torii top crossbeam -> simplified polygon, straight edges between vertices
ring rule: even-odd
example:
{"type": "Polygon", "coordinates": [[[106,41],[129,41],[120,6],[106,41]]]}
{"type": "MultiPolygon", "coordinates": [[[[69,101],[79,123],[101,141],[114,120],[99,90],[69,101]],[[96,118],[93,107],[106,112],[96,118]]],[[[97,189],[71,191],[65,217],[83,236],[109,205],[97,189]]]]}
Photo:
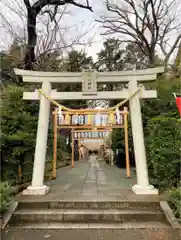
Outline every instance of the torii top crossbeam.
{"type": "MultiPolygon", "coordinates": [[[[51,90],[50,95],[52,99],[57,100],[81,100],[83,96],[85,100],[100,100],[107,99],[105,100],[114,99],[124,99],[129,97],[129,92],[125,89],[121,91],[111,91],[113,92],[107,91],[97,92],[97,84],[102,83],[117,83],[122,82],[127,83],[133,80],[139,82],[143,82],[154,81],[159,73],[164,71],[164,67],[159,67],[157,68],[153,68],[142,70],[127,71],[117,72],[79,72],[81,73],[73,72],[45,72],[31,71],[16,69],[15,70],[16,75],[23,75],[23,82],[38,83],[42,83],[47,81],[51,83],[58,83],[63,84],[67,83],[72,84],[82,83],[82,92],[56,92],[56,90],[51,90]],[[91,86],[89,85],[91,81],[91,86]]],[[[36,90],[35,92],[25,92],[23,96],[24,100],[33,100],[31,99],[38,100],[39,98],[39,94],[36,90]]],[[[153,90],[148,91],[142,91],[142,98],[155,98],[157,93],[153,90]]]]}
{"type": "MultiPolygon", "coordinates": [[[[121,71],[103,72],[93,72],[96,76],[98,84],[99,83],[107,83],[128,82],[132,80],[134,75],[134,79],[140,82],[141,81],[153,81],[155,80],[158,73],[160,73],[164,72],[164,67],[158,67],[156,68],[152,68],[141,70],[121,71]]],[[[46,80],[46,79],[51,82],[54,83],[68,83],[66,82],[78,84],[77,83],[82,83],[82,78],[83,74],[88,72],[49,72],[31,71],[19,69],[14,69],[16,75],[20,75],[23,76],[23,81],[25,82],[40,83],[46,80]]]]}

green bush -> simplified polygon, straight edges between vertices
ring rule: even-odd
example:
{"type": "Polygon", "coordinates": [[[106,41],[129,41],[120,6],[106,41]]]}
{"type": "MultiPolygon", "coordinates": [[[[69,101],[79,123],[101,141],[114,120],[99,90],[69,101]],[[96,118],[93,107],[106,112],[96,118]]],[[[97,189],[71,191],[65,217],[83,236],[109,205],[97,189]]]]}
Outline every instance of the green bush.
{"type": "Polygon", "coordinates": [[[9,182],[0,182],[0,212],[1,214],[7,210],[12,200],[12,196],[15,190],[7,183],[9,182]]]}
{"type": "Polygon", "coordinates": [[[181,224],[181,187],[177,188],[175,188],[170,190],[169,195],[168,201],[170,206],[172,209],[176,217],[177,219],[178,217],[178,219],[181,224]]]}
{"type": "MultiPolygon", "coordinates": [[[[112,145],[113,151],[116,151],[116,149],[121,149],[119,150],[123,153],[125,153],[125,144],[124,129],[120,128],[121,129],[113,129],[112,134],[112,145]]],[[[129,146],[129,150],[130,152],[134,152],[133,148],[133,144],[132,131],[131,127],[130,116],[128,119],[128,136],[129,146]]]]}
{"type": "Polygon", "coordinates": [[[148,157],[148,163],[149,171],[151,182],[162,190],[174,187],[176,187],[180,180],[180,166],[181,162],[180,155],[180,120],[172,117],[162,116],[150,119],[148,123],[148,128],[149,136],[147,136],[146,141],[148,157]]]}
{"type": "Polygon", "coordinates": [[[36,104],[27,102],[23,100],[22,95],[25,90],[24,88],[14,85],[8,85],[5,90],[1,103],[1,161],[2,181],[8,181],[15,184],[23,183],[27,179],[24,179],[24,168],[27,162],[32,162],[33,158],[33,154],[35,145],[37,124],[37,117],[38,109],[36,104]],[[22,172],[22,177],[18,176],[18,170],[21,166],[22,172]]]}
{"type": "MultiPolygon", "coordinates": [[[[2,97],[1,104],[1,131],[0,135],[1,139],[1,177],[2,181],[8,181],[11,185],[22,184],[31,181],[32,175],[34,156],[36,136],[38,115],[38,104],[34,102],[23,101],[22,95],[24,91],[29,91],[31,87],[24,88],[19,86],[13,85],[9,85],[5,88],[5,92],[2,97]]],[[[58,133],[57,146],[57,160],[64,162],[68,157],[68,151],[66,143],[66,138],[58,133]]],[[[47,147],[47,161],[48,159],[52,160],[53,154],[53,130],[52,121],[50,121],[48,140],[47,147]]]]}

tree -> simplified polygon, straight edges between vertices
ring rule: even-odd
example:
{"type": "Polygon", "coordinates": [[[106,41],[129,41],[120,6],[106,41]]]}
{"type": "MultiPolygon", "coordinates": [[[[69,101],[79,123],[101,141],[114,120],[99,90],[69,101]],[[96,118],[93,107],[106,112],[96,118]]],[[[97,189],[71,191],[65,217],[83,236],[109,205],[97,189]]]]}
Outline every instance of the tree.
{"type": "Polygon", "coordinates": [[[31,5],[29,0],[24,0],[24,3],[26,7],[27,11],[27,23],[28,41],[26,51],[25,59],[25,63],[26,69],[31,69],[32,67],[32,63],[35,62],[35,52],[34,52],[37,39],[36,30],[36,19],[38,15],[45,7],[52,5],[54,9],[52,13],[51,9],[47,9],[46,11],[49,15],[52,21],[55,18],[58,8],[63,5],[70,4],[81,8],[85,8],[91,10],[92,12],[92,8],[89,5],[89,4],[88,0],[86,5],[75,2],[77,1],[71,0],[38,0],[32,5],[31,5]]]}
{"type": "Polygon", "coordinates": [[[151,67],[156,65],[156,61],[155,56],[156,56],[157,46],[163,52],[164,56],[164,64],[167,66],[170,59],[175,50],[178,46],[181,39],[181,25],[179,15],[179,10],[174,10],[179,8],[179,0],[174,0],[170,2],[162,0],[143,0],[139,1],[135,0],[124,0],[118,3],[112,3],[111,0],[106,0],[106,6],[108,13],[101,17],[99,21],[103,26],[106,30],[104,34],[119,34],[122,42],[131,43],[136,43],[144,55],[148,57],[149,61],[149,64],[151,67]]]}
{"type": "MultiPolygon", "coordinates": [[[[49,52],[51,50],[56,50],[61,44],[61,48],[69,47],[73,44],[80,40],[81,36],[77,37],[77,39],[72,41],[72,43],[65,43],[64,36],[68,28],[72,31],[70,26],[62,27],[59,24],[60,20],[62,20],[63,16],[67,14],[66,6],[70,5],[86,9],[92,11],[91,7],[88,0],[82,4],[76,1],[72,0],[38,0],[31,2],[31,0],[23,0],[14,2],[14,6],[11,0],[8,5],[5,0],[4,4],[9,11],[20,21],[23,21],[18,34],[14,31],[13,26],[11,19],[6,18],[3,13],[0,13],[2,20],[1,26],[11,33],[11,37],[17,37],[25,40],[26,44],[26,48],[24,61],[25,65],[25,69],[32,69],[33,65],[36,60],[36,55],[38,52],[38,55],[49,52]],[[48,18],[46,17],[48,14],[48,18]],[[64,9],[61,8],[64,7],[64,9]],[[36,49],[36,54],[35,53],[36,49]]],[[[78,29],[75,30],[78,32],[78,29]]]]}
{"type": "MultiPolygon", "coordinates": [[[[147,55],[143,54],[143,53],[138,45],[134,42],[132,43],[128,43],[125,48],[123,57],[124,56],[123,60],[124,70],[132,70],[133,68],[138,69],[144,69],[149,67],[149,59],[147,55]]],[[[162,62],[157,55],[156,57],[155,55],[155,64],[157,65],[162,64],[162,62]]]]}
{"type": "MultiPolygon", "coordinates": [[[[27,160],[31,166],[32,162],[36,136],[37,119],[37,115],[38,111],[37,104],[31,104],[24,102],[22,96],[23,88],[14,85],[10,85],[5,88],[5,93],[2,98],[1,105],[1,161],[2,173],[3,171],[2,177],[6,179],[6,174],[12,174],[10,178],[15,180],[16,176],[18,176],[18,170],[24,170],[24,166],[27,160]],[[11,169],[12,173],[6,170],[11,169]]],[[[19,172],[19,177],[18,181],[23,181],[24,174],[19,172]]]]}
{"type": "Polygon", "coordinates": [[[176,77],[181,77],[181,42],[180,42],[177,54],[175,59],[174,66],[175,73],[176,77]]]}
{"type": "Polygon", "coordinates": [[[88,65],[93,66],[93,61],[92,57],[87,57],[85,53],[80,51],[73,50],[69,52],[67,57],[63,58],[62,57],[62,61],[60,61],[60,63],[59,67],[61,71],[74,72],[80,72],[88,65]]]}
{"type": "MultiPolygon", "coordinates": [[[[98,59],[96,63],[95,64],[96,69],[99,71],[115,71],[128,70],[132,70],[133,68],[140,69],[148,68],[149,64],[149,59],[147,55],[143,54],[143,53],[140,48],[135,42],[123,44],[121,40],[117,38],[108,38],[103,44],[104,49],[101,50],[98,54],[98,59]]],[[[155,56],[155,63],[158,65],[162,63],[158,56],[155,56]]]]}
{"type": "Polygon", "coordinates": [[[7,84],[11,82],[12,82],[13,78],[12,80],[11,72],[11,68],[10,67],[12,58],[11,60],[11,57],[5,52],[0,52],[1,66],[0,70],[1,82],[2,87],[3,87],[7,84]]]}
{"type": "Polygon", "coordinates": [[[121,42],[119,39],[111,38],[110,38],[103,43],[103,49],[96,55],[98,55],[98,59],[95,65],[96,69],[99,71],[118,71],[123,70],[124,66],[123,67],[123,62],[122,58],[124,50],[122,49],[121,48],[121,42]]]}
{"type": "Polygon", "coordinates": [[[60,70],[59,67],[60,61],[62,61],[57,58],[60,58],[61,53],[57,50],[56,52],[56,50],[54,51],[48,52],[40,55],[36,61],[36,66],[35,64],[34,70],[41,71],[55,71],[55,72],[60,70]]]}
{"type": "Polygon", "coordinates": [[[14,68],[22,68],[23,64],[23,60],[24,54],[23,50],[25,49],[25,44],[17,39],[14,39],[13,43],[12,44],[9,49],[5,52],[0,52],[1,63],[2,79],[6,86],[6,83],[13,83],[11,82],[18,84],[20,83],[18,79],[15,75],[14,72],[14,68]],[[6,74],[6,77],[5,75],[3,74],[6,74]],[[4,78],[3,76],[4,75],[4,78]]]}

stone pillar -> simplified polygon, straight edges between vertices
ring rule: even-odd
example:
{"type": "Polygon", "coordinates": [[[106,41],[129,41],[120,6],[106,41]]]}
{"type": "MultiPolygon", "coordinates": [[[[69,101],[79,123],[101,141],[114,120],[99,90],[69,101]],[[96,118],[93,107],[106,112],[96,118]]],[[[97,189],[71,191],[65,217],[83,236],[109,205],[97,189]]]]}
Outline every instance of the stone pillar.
{"type": "MultiPolygon", "coordinates": [[[[143,127],[142,122],[141,109],[139,97],[139,93],[131,99],[129,103],[130,107],[131,122],[132,128],[132,132],[134,148],[134,152],[136,165],[137,180],[137,184],[132,187],[133,192],[136,194],[158,194],[158,190],[153,187],[153,186],[149,184],[148,171],[146,158],[146,154],[144,140],[143,127]]],[[[133,79],[129,83],[129,91],[130,95],[136,91],[138,87],[137,85],[138,85],[137,81],[133,79]]]]}
{"type": "MultiPolygon", "coordinates": [[[[40,95],[39,117],[38,122],[35,153],[33,171],[32,181],[32,185],[27,188],[27,189],[23,191],[23,195],[44,195],[49,191],[49,187],[48,187],[43,184],[44,182],[44,174],[46,158],[47,143],[48,131],[49,122],[50,106],[50,101],[46,99],[43,95],[40,95]]],[[[48,95],[52,94],[51,93],[51,83],[47,80],[42,83],[42,91],[48,95]]]]}

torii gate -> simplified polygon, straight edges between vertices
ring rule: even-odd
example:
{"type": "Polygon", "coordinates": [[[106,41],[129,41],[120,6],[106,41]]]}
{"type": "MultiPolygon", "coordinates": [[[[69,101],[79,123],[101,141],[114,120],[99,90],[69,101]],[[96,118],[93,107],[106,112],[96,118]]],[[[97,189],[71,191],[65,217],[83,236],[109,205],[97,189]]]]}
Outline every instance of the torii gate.
{"type": "MultiPolygon", "coordinates": [[[[54,133],[53,156],[53,178],[56,178],[56,171],[57,153],[56,155],[57,149],[57,129],[71,129],[72,135],[72,167],[74,167],[74,133],[78,132],[78,135],[87,131],[94,133],[98,131],[101,133],[107,132],[111,133],[113,128],[124,128],[125,142],[125,153],[127,166],[129,163],[129,157],[128,134],[128,112],[127,107],[124,107],[123,111],[119,111],[119,105],[123,104],[124,101],[117,104],[114,107],[101,109],[70,109],[58,103],[51,99],[49,100],[59,107],[53,110],[53,125],[54,133]],[[94,121],[97,116],[99,121],[94,121]],[[101,121],[100,119],[105,120],[101,121]]],[[[41,90],[38,91],[47,98],[50,98],[41,90]]],[[[130,177],[130,172],[129,174],[127,170],[127,177],[130,177]]]]}
{"type": "MultiPolygon", "coordinates": [[[[138,83],[141,82],[155,81],[158,73],[164,72],[164,67],[159,67],[157,68],[152,68],[143,70],[139,70],[115,72],[83,72],[79,73],[65,72],[48,72],[28,71],[19,69],[15,69],[15,73],[22,76],[24,82],[37,83],[42,83],[42,91],[55,100],[100,100],[123,99],[129,98],[129,96],[138,90],[138,83]],[[82,92],[58,92],[51,87],[51,83],[69,84],[82,83],[82,92]],[[105,91],[97,92],[97,83],[105,84],[116,83],[121,83],[119,82],[128,83],[128,88],[121,91],[105,91]]],[[[142,90],[139,94],[135,94],[133,98],[129,102],[132,130],[137,178],[137,184],[132,187],[133,192],[136,194],[158,194],[158,190],[149,184],[147,164],[142,122],[140,101],[139,98],[147,99],[152,98],[156,98],[157,94],[156,90],[142,90]]],[[[34,162],[32,182],[32,185],[23,191],[23,195],[44,195],[49,191],[49,187],[44,185],[44,175],[47,140],[50,111],[50,101],[37,91],[33,92],[24,92],[23,99],[28,100],[40,100],[39,115],[34,162]]]]}
{"type": "Polygon", "coordinates": [[[78,145],[80,146],[81,144],[88,145],[85,143],[89,143],[87,142],[85,141],[87,140],[100,140],[101,142],[104,141],[105,137],[109,134],[109,132],[102,129],[94,130],[95,129],[90,129],[78,130],[80,129],[76,130],[77,129],[73,130],[73,141],[78,140],[78,145]]]}
{"type": "Polygon", "coordinates": [[[109,133],[108,131],[102,130],[93,130],[87,129],[89,130],[74,130],[74,140],[78,140],[79,145],[82,144],[82,140],[84,143],[84,140],[99,140],[103,141],[105,138],[109,133]]]}

